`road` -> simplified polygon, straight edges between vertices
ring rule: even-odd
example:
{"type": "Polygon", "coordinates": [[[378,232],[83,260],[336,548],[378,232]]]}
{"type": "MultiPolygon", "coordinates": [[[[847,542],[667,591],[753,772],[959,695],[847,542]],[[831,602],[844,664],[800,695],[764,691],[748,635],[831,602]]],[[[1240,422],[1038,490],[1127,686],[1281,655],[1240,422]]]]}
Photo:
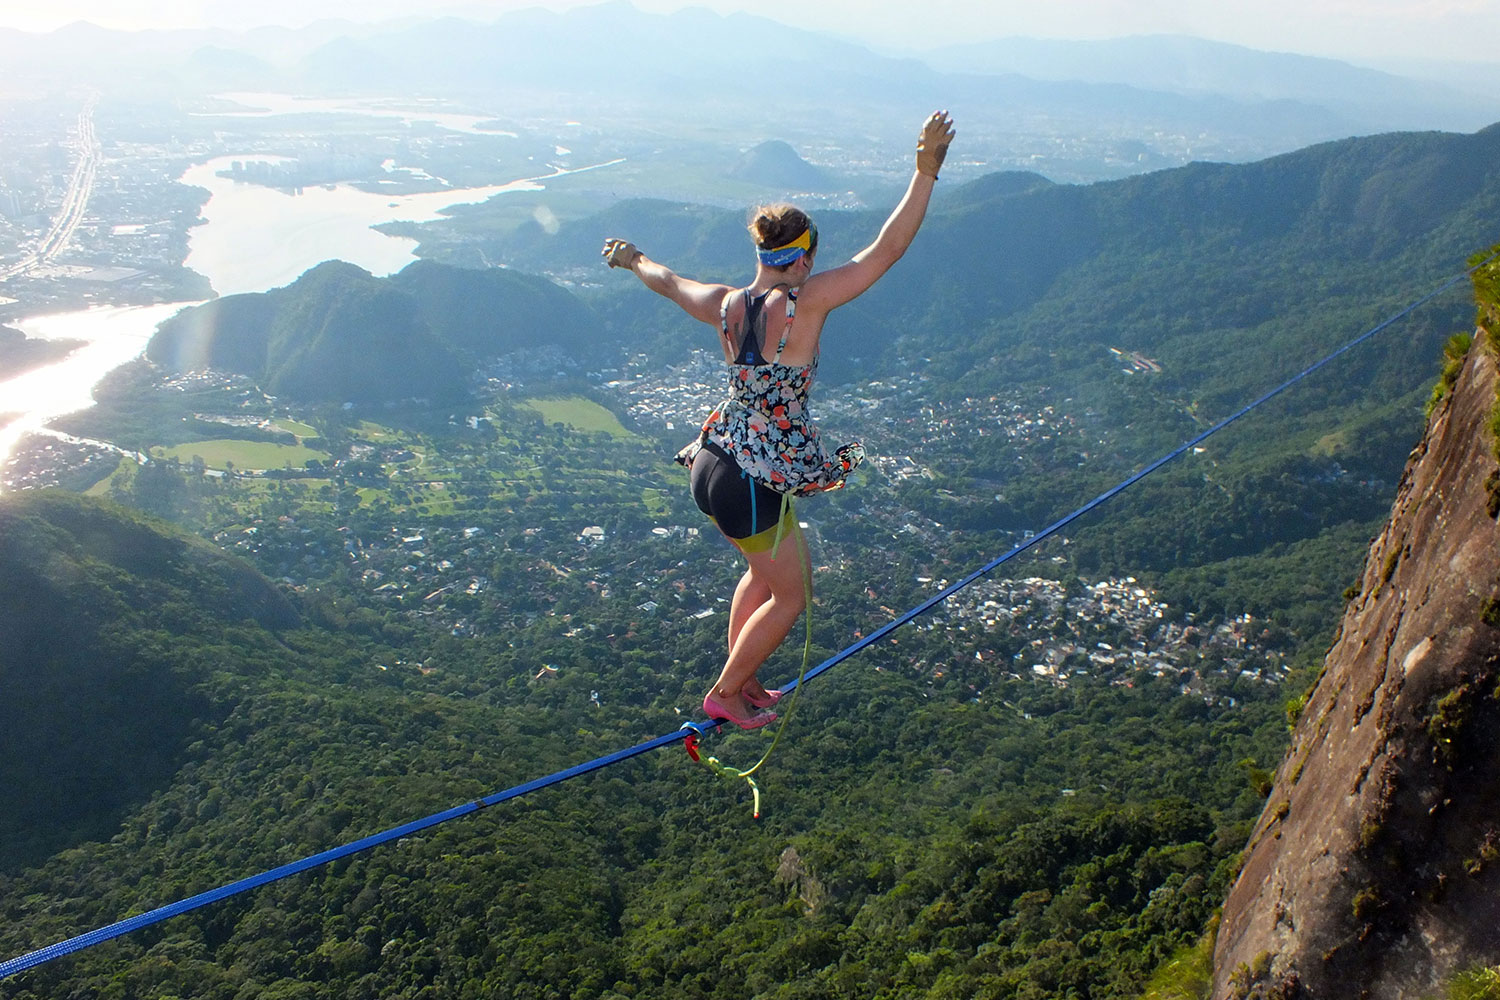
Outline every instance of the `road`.
{"type": "Polygon", "coordinates": [[[92,193],[101,156],[101,148],[96,135],[93,118],[98,99],[97,95],[91,95],[78,115],[76,141],[79,157],[57,215],[34,251],[25,258],[0,270],[0,281],[4,281],[50,262],[65,250],[77,227],[82,220],[92,193]]]}

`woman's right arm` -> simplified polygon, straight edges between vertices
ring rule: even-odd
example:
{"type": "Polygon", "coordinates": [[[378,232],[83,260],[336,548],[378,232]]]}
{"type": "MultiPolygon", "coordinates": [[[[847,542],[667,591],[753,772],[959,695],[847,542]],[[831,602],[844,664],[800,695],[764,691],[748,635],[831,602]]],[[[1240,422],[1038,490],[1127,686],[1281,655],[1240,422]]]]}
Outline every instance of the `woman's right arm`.
{"type": "Polygon", "coordinates": [[[604,244],[602,255],[610,267],[629,270],[649,289],[669,299],[694,318],[717,327],[720,318],[719,311],[725,295],[731,290],[728,285],[704,283],[681,277],[664,265],[653,261],[631,243],[618,239],[608,239],[604,244]]]}
{"type": "Polygon", "coordinates": [[[936,112],[925,122],[917,147],[916,168],[906,192],[874,241],[845,264],[810,276],[798,300],[805,305],[826,312],[853,299],[867,290],[902,257],[912,242],[924,219],[937,175],[955,134],[951,119],[946,112],[936,112]]]}

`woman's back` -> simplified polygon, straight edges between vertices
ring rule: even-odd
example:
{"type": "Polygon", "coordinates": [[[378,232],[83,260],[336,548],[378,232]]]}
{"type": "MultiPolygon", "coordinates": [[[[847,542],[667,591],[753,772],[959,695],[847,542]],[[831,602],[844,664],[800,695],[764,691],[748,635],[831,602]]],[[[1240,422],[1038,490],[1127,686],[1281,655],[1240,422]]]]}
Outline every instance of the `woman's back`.
{"type": "Polygon", "coordinates": [[[823,316],[812,317],[793,297],[797,291],[780,285],[759,291],[753,286],[726,293],[721,305],[720,342],[726,362],[743,364],[747,347],[752,349],[758,360],[749,363],[777,362],[794,367],[806,367],[817,359],[823,316]]]}

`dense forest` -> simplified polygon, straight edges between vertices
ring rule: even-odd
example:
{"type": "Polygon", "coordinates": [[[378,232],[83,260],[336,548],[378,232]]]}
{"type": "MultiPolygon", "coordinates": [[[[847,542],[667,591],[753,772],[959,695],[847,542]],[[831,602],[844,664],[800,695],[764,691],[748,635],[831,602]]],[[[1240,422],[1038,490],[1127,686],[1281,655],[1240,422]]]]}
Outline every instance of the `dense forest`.
{"type": "MultiPolygon", "coordinates": [[[[1176,679],[1142,676],[1134,686],[1081,682],[1067,689],[1003,679],[978,702],[964,686],[931,687],[899,668],[871,673],[867,666],[810,691],[797,729],[768,774],[766,818],[753,821],[741,792],[712,781],[677,751],[626,765],[6,981],[6,996],[49,996],[68,990],[213,996],[582,996],[893,995],[914,988],[949,995],[1052,996],[1070,988],[1125,996],[1163,958],[1201,931],[1259,802],[1252,759],[1272,760],[1282,733],[1278,691],[1248,683],[1214,704],[1180,694],[1176,679]]],[[[5,664],[8,738],[33,733],[6,758],[16,787],[33,790],[23,826],[46,835],[5,841],[6,947],[15,951],[458,802],[671,727],[672,676],[616,693],[609,676],[632,662],[646,670],[703,642],[644,617],[551,684],[533,683],[534,652],[561,652],[544,627],[463,642],[318,623],[336,608],[295,615],[245,565],[201,552],[201,544],[111,506],[45,492],[4,501],[5,620],[77,621],[43,671],[58,684],[99,692],[74,715],[38,728],[38,703],[59,715],[65,694],[33,687],[40,667],[12,654],[5,664]],[[106,641],[79,606],[112,623],[106,641]],[[605,686],[607,707],[586,697],[590,686],[605,686]]],[[[763,744],[751,735],[729,737],[716,752],[745,758],[763,744]]]]}
{"type": "MultiPolygon", "coordinates": [[[[0,498],[0,765],[18,808],[0,821],[0,953],[18,953],[678,728],[717,669],[736,559],[704,530],[668,457],[683,433],[629,402],[673,384],[689,333],[638,290],[609,285],[567,293],[520,274],[485,278],[428,262],[386,281],[332,264],[269,296],[232,297],[187,316],[152,344],[152,360],[120,372],[69,429],[154,455],[90,485],[0,498]],[[336,346],[358,337],[363,315],[382,333],[358,365],[339,367],[336,346]],[[234,374],[180,378],[167,369],[213,358],[234,374]],[[539,333],[555,308],[578,320],[578,338],[539,333]],[[422,404],[406,375],[450,394],[422,404]],[[470,378],[508,350],[501,378],[470,378]]],[[[1456,294],[1159,475],[1008,569],[973,600],[943,608],[811,684],[766,771],[764,817],[752,819],[744,785],[718,782],[674,747],[440,827],[0,982],[2,997],[1135,997],[1208,931],[1286,739],[1286,728],[1417,434],[1447,336],[1470,325],[1473,304],[1456,294]]],[[[1426,290],[1494,236],[1494,128],[1478,135],[1355,139],[1244,167],[1205,165],[1080,189],[1004,174],[947,193],[901,271],[828,332],[829,427],[861,431],[880,456],[851,490],[803,506],[816,565],[811,657],[826,657],[1426,290]]],[[[716,210],[628,202],[585,224],[494,238],[487,248],[556,272],[597,262],[598,237],[619,233],[684,266],[729,270],[743,254],[738,216],[716,210]]],[[[726,761],[755,760],[768,736],[734,732],[706,741],[726,761]]],[[[854,212],[821,226],[856,244],[879,218],[854,212]]],[[[771,681],[793,676],[802,651],[789,646],[766,668],[771,681]]]]}

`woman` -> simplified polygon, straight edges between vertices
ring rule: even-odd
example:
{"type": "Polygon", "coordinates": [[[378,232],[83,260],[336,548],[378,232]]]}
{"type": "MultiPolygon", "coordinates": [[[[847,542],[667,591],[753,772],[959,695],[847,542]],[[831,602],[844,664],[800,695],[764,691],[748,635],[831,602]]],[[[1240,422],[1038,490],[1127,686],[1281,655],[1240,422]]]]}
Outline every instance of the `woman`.
{"type": "Polygon", "coordinates": [[[711,413],[699,437],[677,456],[690,469],[693,499],[745,556],[748,566],[733,595],[728,632],[728,655],[721,674],[703,702],[707,715],[752,730],[775,720],[780,691],[767,691],[755,676],[763,663],[787,636],[804,607],[811,574],[807,551],[787,498],[839,487],[864,455],[858,444],[846,445],[829,458],[806,411],[807,396],[818,361],[820,335],[829,312],[865,292],[905,253],[922,223],[939,170],[955,133],[947,112],[936,112],[925,122],[917,145],[916,169],[905,194],[873,242],[840,267],[813,274],[818,232],[805,213],[787,204],[758,208],[749,226],[758,259],[753,282],[741,289],[683,278],[621,239],[607,239],[602,252],[610,267],[630,269],[648,288],[672,300],[691,316],[716,328],[730,373],[730,396],[711,413]]]}

